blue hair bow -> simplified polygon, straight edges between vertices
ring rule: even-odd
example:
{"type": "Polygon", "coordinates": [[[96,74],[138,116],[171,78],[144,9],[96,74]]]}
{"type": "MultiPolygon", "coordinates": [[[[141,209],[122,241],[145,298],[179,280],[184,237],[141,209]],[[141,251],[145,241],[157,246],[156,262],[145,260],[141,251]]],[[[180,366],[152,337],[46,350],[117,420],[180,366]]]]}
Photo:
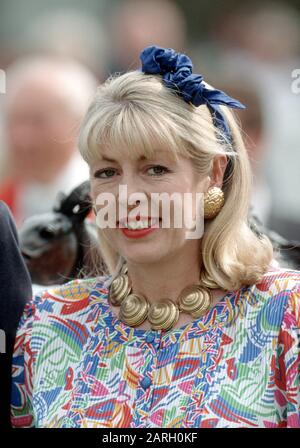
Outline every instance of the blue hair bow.
{"type": "Polygon", "coordinates": [[[186,102],[191,103],[195,106],[199,106],[205,104],[209,109],[212,115],[214,123],[222,132],[228,141],[231,142],[231,133],[226,119],[218,105],[225,105],[230,108],[241,109],[245,109],[245,106],[222,91],[210,88],[204,83],[202,75],[192,73],[193,65],[191,60],[188,56],[176,52],[172,49],[166,49],[155,46],[149,46],[144,49],[140,56],[142,66],[141,70],[146,74],[158,74],[162,76],[163,81],[166,86],[178,92],[186,102]]]}

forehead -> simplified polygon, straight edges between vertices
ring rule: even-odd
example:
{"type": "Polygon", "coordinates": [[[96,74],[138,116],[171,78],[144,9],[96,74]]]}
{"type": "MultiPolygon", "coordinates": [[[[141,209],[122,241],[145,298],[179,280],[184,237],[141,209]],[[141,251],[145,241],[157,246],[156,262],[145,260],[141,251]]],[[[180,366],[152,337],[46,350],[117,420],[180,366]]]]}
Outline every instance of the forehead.
{"type": "Polygon", "coordinates": [[[187,155],[187,145],[173,121],[149,112],[149,111],[122,105],[118,105],[118,110],[98,110],[90,116],[89,120],[82,131],[80,139],[80,145],[87,161],[89,163],[104,157],[113,158],[118,160],[128,158],[126,159],[137,160],[144,158],[149,159],[164,154],[164,157],[169,157],[177,160],[179,154],[183,155],[187,155]]]}
{"type": "Polygon", "coordinates": [[[11,91],[7,99],[7,107],[9,111],[21,111],[25,113],[36,112],[43,112],[47,113],[49,110],[62,108],[66,102],[64,99],[64,93],[50,85],[46,86],[45,83],[36,83],[32,82],[20,86],[11,91]]]}

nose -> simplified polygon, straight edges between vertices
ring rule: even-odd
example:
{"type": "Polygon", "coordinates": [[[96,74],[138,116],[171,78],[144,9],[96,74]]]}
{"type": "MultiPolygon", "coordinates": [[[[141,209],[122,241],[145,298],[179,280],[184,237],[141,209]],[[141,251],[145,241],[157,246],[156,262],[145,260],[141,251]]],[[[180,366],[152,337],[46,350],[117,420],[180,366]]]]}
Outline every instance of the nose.
{"type": "Polygon", "coordinates": [[[124,170],[119,185],[123,186],[127,191],[128,196],[133,195],[135,195],[141,193],[145,193],[145,187],[139,176],[136,172],[131,169],[132,170],[124,170]]]}
{"type": "Polygon", "coordinates": [[[127,211],[127,208],[134,208],[139,205],[148,204],[147,196],[147,192],[143,183],[139,180],[138,176],[133,176],[135,175],[129,173],[127,174],[123,173],[122,180],[119,185],[119,191],[117,199],[121,207],[124,207],[127,211]]]}

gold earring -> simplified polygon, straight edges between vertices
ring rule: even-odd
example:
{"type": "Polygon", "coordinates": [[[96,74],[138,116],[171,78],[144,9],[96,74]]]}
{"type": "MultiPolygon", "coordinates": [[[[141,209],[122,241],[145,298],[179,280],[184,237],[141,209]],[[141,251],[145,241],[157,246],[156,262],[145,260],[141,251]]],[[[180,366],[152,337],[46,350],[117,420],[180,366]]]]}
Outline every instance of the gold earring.
{"type": "Polygon", "coordinates": [[[211,219],[215,217],[220,211],[224,204],[225,200],[223,191],[218,187],[212,187],[205,193],[204,198],[204,219],[211,219]]]}
{"type": "Polygon", "coordinates": [[[95,205],[93,205],[92,208],[95,215],[96,217],[97,215],[97,210],[95,205]]]}

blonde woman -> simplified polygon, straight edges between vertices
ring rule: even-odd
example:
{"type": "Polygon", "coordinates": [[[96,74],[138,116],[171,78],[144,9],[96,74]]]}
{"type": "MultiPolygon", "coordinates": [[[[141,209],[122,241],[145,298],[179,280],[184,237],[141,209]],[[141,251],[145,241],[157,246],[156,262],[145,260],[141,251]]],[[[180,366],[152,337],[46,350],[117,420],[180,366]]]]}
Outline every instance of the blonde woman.
{"type": "Polygon", "coordinates": [[[267,237],[257,237],[247,225],[251,179],[249,163],[239,128],[230,109],[243,107],[240,103],[206,84],[201,76],[193,73],[190,58],[171,49],[148,47],[141,53],[142,69],[113,77],[99,88],[82,124],[79,143],[82,156],[89,163],[92,195],[99,226],[99,244],[109,272],[97,278],[73,281],[57,289],[47,291],[36,297],[25,311],[20,325],[15,350],[13,401],[13,426],[58,427],[190,427],[299,427],[299,322],[300,272],[275,267],[271,245],[267,237]],[[162,205],[137,212],[137,208],[156,201],[157,195],[163,193],[169,198],[176,193],[178,198],[193,197],[189,204],[190,218],[180,226],[176,224],[178,202],[166,212],[162,205]],[[105,227],[105,213],[114,224],[105,227]],[[202,230],[197,225],[199,220],[204,222],[202,230]]]}

